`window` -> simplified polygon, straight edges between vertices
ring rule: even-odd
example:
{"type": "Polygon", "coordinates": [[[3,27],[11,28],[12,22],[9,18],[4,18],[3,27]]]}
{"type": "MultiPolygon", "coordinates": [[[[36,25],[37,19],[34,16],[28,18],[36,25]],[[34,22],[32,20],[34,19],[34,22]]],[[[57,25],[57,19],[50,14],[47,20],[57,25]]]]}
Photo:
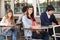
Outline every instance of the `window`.
{"type": "Polygon", "coordinates": [[[21,14],[22,12],[22,10],[23,6],[30,5],[32,5],[32,0],[15,0],[14,3],[14,13],[17,14],[21,14]]]}
{"type": "Polygon", "coordinates": [[[45,10],[48,4],[49,5],[53,5],[53,6],[55,9],[55,13],[60,13],[60,0],[42,0],[44,1],[40,0],[36,1],[38,0],[35,1],[37,2],[36,7],[37,11],[36,16],[40,16],[38,15],[42,12],[45,11],[45,10]],[[39,6],[38,7],[38,5],[39,5],[39,6]]]}
{"type": "Polygon", "coordinates": [[[4,3],[5,7],[5,12],[12,7],[10,7],[10,2],[12,1],[8,0],[4,0],[5,5],[4,3]]]}
{"type": "Polygon", "coordinates": [[[60,11],[60,0],[53,0],[49,2],[51,3],[50,4],[54,6],[55,10],[55,12],[59,13],[60,11]]]}
{"type": "Polygon", "coordinates": [[[40,0],[37,0],[39,1],[35,0],[37,1],[36,7],[37,11],[36,15],[38,16],[41,12],[45,11],[47,4],[47,0],[42,0],[44,1],[40,0]]]}

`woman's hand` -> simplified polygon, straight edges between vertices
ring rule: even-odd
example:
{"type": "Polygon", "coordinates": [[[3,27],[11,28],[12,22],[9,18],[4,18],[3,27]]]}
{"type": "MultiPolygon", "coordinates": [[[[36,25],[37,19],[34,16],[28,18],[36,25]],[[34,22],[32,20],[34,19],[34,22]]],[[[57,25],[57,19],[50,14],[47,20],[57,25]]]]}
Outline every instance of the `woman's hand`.
{"type": "Polygon", "coordinates": [[[36,32],[37,34],[41,34],[40,33],[37,29],[36,32]]]}
{"type": "Polygon", "coordinates": [[[6,29],[5,32],[8,32],[8,29],[6,29]]]}
{"type": "Polygon", "coordinates": [[[8,32],[9,29],[7,28],[6,27],[5,32],[8,32]]]}

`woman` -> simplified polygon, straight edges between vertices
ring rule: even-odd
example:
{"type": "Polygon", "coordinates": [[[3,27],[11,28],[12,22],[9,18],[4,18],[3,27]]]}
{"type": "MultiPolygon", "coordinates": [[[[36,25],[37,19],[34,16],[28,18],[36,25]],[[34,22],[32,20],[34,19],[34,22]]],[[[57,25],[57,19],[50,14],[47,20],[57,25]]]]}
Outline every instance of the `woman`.
{"type": "MultiPolygon", "coordinates": [[[[3,18],[1,22],[2,23],[8,26],[9,26],[13,25],[11,26],[15,25],[13,16],[13,12],[10,8],[8,11],[7,9],[7,13],[3,18]]],[[[2,29],[2,33],[5,35],[11,35],[12,36],[12,40],[16,40],[16,29],[15,31],[14,27],[3,27],[2,29]]]]}
{"type": "MultiPolygon", "coordinates": [[[[36,26],[34,15],[34,11],[33,8],[34,10],[33,6],[28,6],[26,15],[23,16],[22,21],[25,29],[26,28],[31,28],[38,27],[36,28],[40,27],[38,25],[36,26]]],[[[32,30],[34,31],[28,30],[24,30],[25,37],[26,36],[28,36],[29,38],[29,36],[33,38],[34,39],[38,39],[49,40],[49,38],[47,32],[42,31],[40,32],[37,30],[32,30]],[[45,35],[44,36],[44,34],[45,34],[45,35]]]]}

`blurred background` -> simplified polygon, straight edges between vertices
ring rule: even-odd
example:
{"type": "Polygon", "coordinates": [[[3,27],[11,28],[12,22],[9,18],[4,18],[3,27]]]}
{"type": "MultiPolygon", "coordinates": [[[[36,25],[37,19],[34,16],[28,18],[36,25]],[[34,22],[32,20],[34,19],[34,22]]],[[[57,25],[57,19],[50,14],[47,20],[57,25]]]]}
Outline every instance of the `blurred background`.
{"type": "MultiPolygon", "coordinates": [[[[53,5],[55,9],[55,10],[54,14],[59,22],[60,25],[60,0],[0,0],[0,21],[4,15],[5,15],[7,10],[11,8],[12,9],[14,14],[13,13],[15,20],[16,21],[21,14],[22,16],[22,10],[23,6],[30,5],[32,5],[34,8],[34,15],[37,21],[35,22],[40,23],[39,17],[40,17],[41,12],[45,11],[45,10],[48,4],[49,5],[53,5]]],[[[20,38],[20,37],[21,36],[17,37],[20,38]]],[[[20,35],[20,34],[19,33],[19,35],[20,35]]]]}
{"type": "MultiPolygon", "coordinates": [[[[23,6],[29,5],[33,5],[34,9],[34,14],[35,18],[38,18],[36,20],[40,20],[38,19],[40,16],[41,12],[45,11],[45,10],[48,4],[49,6],[50,4],[54,6],[55,10],[55,13],[54,14],[59,22],[60,18],[59,20],[60,16],[60,0],[0,0],[0,19],[4,16],[6,11],[10,8],[13,10],[15,19],[21,15],[23,6]]],[[[40,21],[38,21],[38,22],[39,22],[40,21]]]]}

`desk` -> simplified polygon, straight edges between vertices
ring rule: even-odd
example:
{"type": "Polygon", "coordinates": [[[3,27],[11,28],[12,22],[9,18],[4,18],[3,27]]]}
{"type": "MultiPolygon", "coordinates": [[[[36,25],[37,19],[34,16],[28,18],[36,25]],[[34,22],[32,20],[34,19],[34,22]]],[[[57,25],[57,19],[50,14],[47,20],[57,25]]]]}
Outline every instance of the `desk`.
{"type": "Polygon", "coordinates": [[[53,33],[55,33],[51,36],[53,36],[55,40],[58,40],[55,38],[60,37],[60,34],[59,36],[60,33],[57,33],[55,32],[55,28],[58,27],[60,27],[60,25],[57,25],[53,26],[53,33]]]}
{"type": "Polygon", "coordinates": [[[2,27],[15,27],[13,26],[12,26],[0,25],[0,35],[2,35],[2,27]]]}
{"type": "Polygon", "coordinates": [[[2,28],[5,27],[12,27],[14,26],[10,26],[2,25],[0,23],[0,35],[1,35],[6,37],[6,40],[7,40],[9,39],[7,37],[10,36],[12,35],[6,35],[2,34],[2,28]]]}
{"type": "MultiPolygon", "coordinates": [[[[47,29],[48,31],[49,28],[53,28],[52,27],[48,27],[45,26],[38,28],[32,28],[34,29],[28,28],[22,28],[22,30],[39,30],[40,32],[41,29],[45,29],[43,30],[47,29]]],[[[31,36],[30,40],[32,38],[31,36]]],[[[28,39],[27,37],[26,39],[28,39]]],[[[26,36],[25,35],[25,37],[26,37],[26,36]]]]}
{"type": "Polygon", "coordinates": [[[20,23],[16,23],[17,27],[18,26],[22,25],[21,21],[20,23]]]}
{"type": "Polygon", "coordinates": [[[28,28],[22,28],[22,30],[36,30],[47,29],[48,30],[50,28],[54,28],[52,27],[48,27],[44,26],[46,27],[36,28],[32,28],[34,29],[28,28]]]}

